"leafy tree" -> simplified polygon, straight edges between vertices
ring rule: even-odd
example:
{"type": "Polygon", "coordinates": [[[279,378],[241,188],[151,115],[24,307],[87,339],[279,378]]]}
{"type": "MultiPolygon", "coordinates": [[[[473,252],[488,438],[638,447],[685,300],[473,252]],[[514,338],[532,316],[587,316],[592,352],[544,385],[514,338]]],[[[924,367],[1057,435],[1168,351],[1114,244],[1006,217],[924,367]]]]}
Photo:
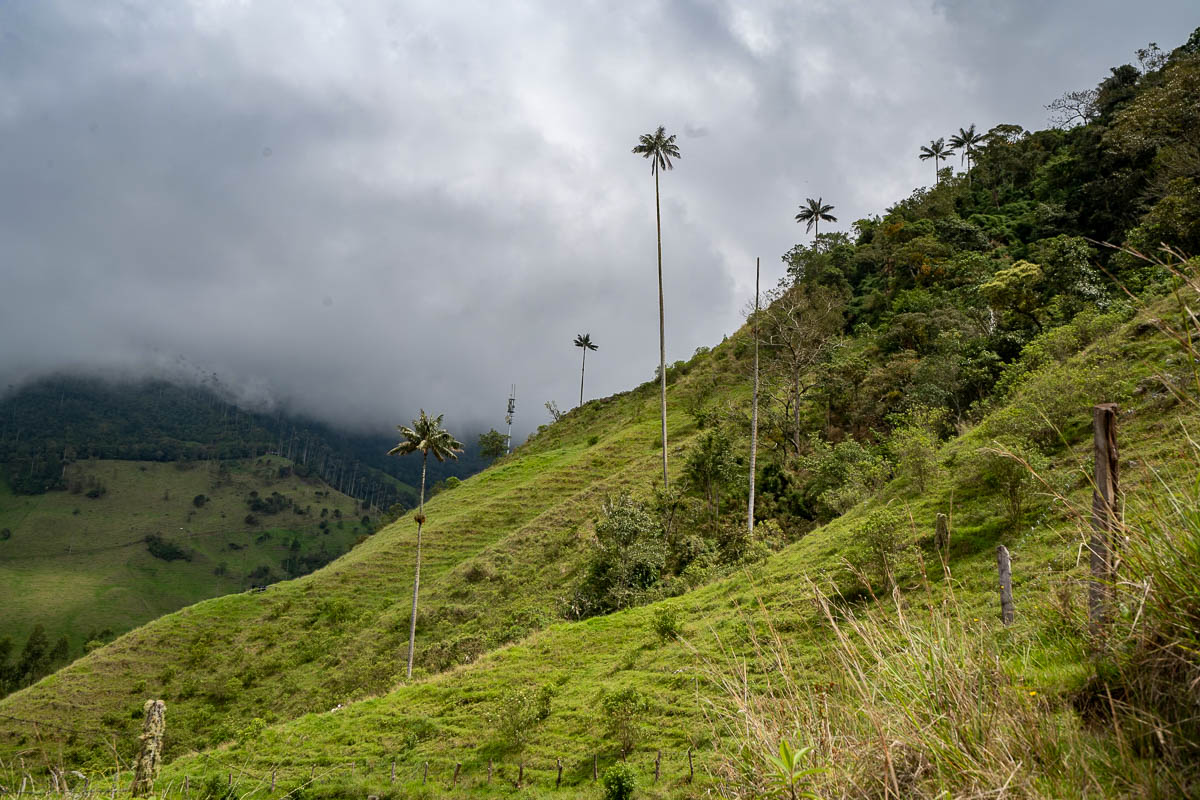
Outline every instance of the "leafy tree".
{"type": "Polygon", "coordinates": [[[642,719],[649,709],[649,703],[646,697],[631,686],[615,692],[605,692],[601,701],[605,731],[618,745],[623,761],[636,745],[642,734],[642,719]]]}
{"type": "Polygon", "coordinates": [[[946,423],[946,411],[942,408],[916,407],[905,413],[893,416],[894,429],[888,444],[900,473],[908,477],[918,492],[923,492],[929,479],[934,475],[937,467],[936,457],[940,438],[940,430],[946,423]]]}
{"type": "Polygon", "coordinates": [[[637,778],[636,771],[629,765],[623,762],[614,764],[606,769],[601,779],[604,793],[604,800],[633,800],[637,785],[637,778]]]}
{"type": "Polygon", "coordinates": [[[939,137],[938,139],[932,140],[928,146],[921,146],[919,154],[920,160],[933,160],[935,164],[935,186],[940,180],[940,161],[945,160],[951,157],[955,154],[953,150],[947,149],[944,137],[939,137]]]}
{"type": "Polygon", "coordinates": [[[861,522],[859,534],[849,555],[850,562],[860,574],[870,580],[874,586],[882,586],[889,592],[896,587],[896,573],[902,566],[907,564],[911,549],[907,541],[904,513],[890,506],[870,511],[861,522]]]}
{"type": "Polygon", "coordinates": [[[1097,118],[1098,112],[1096,107],[1097,91],[1093,89],[1069,91],[1044,107],[1052,113],[1050,121],[1054,127],[1067,128],[1077,124],[1088,124],[1097,118]]]}
{"type": "Polygon", "coordinates": [[[999,311],[1009,311],[1030,321],[1039,332],[1043,326],[1036,313],[1043,301],[1041,291],[1044,274],[1039,266],[1028,261],[1022,260],[996,272],[992,279],[979,287],[981,293],[993,308],[999,311]]]}
{"type": "Polygon", "coordinates": [[[711,511],[714,533],[717,527],[720,511],[720,498],[722,491],[735,483],[741,476],[739,468],[733,456],[728,438],[717,429],[706,433],[689,452],[684,469],[684,480],[687,487],[692,490],[703,494],[711,511]]]}
{"type": "Polygon", "coordinates": [[[806,232],[812,231],[814,235],[814,243],[819,232],[819,221],[836,222],[837,218],[827,213],[833,210],[834,206],[823,203],[823,198],[806,198],[806,205],[800,206],[800,210],[795,217],[796,223],[806,223],[806,232]]]}
{"type": "Polygon", "coordinates": [[[539,687],[531,686],[522,686],[511,688],[505,692],[496,708],[488,716],[489,722],[503,740],[515,749],[519,750],[523,748],[536,728],[550,716],[551,704],[555,691],[552,685],[546,684],[539,687]]]}
{"type": "Polygon", "coordinates": [[[507,441],[505,436],[494,429],[492,429],[487,432],[479,435],[479,443],[480,453],[483,458],[494,459],[504,455],[507,447],[507,441]]]}
{"type": "Polygon", "coordinates": [[[768,295],[768,306],[762,314],[760,325],[761,344],[768,356],[764,369],[767,378],[763,386],[763,393],[770,402],[765,414],[768,422],[785,431],[797,456],[802,448],[801,402],[818,377],[813,369],[828,356],[843,325],[844,300],[839,292],[824,287],[801,284],[778,289],[768,295]]]}
{"type": "Polygon", "coordinates": [[[659,199],[659,174],[662,169],[673,170],[672,159],[681,158],[679,150],[675,143],[676,135],[667,136],[663,126],[659,126],[655,132],[642,135],[632,152],[650,160],[655,181],[656,225],[658,248],[658,274],[660,338],[660,363],[659,368],[661,403],[661,425],[663,472],[663,486],[668,486],[667,457],[666,386],[665,344],[665,322],[663,296],[661,226],[661,215],[659,199]]]}
{"type": "Polygon", "coordinates": [[[590,334],[585,333],[576,336],[574,342],[574,346],[581,348],[583,352],[583,358],[581,370],[580,405],[583,405],[584,376],[586,365],[586,354],[588,350],[596,351],[599,347],[593,343],[590,338],[590,334]]]}
{"type": "Polygon", "coordinates": [[[609,612],[633,605],[644,592],[658,581],[666,566],[667,548],[662,527],[646,507],[626,493],[604,500],[601,517],[596,522],[596,546],[588,562],[583,580],[576,591],[573,610],[577,617],[609,612]]]}
{"type": "Polygon", "coordinates": [[[444,414],[433,418],[429,416],[421,408],[419,418],[413,421],[412,427],[397,426],[403,440],[388,451],[388,455],[405,455],[419,451],[422,455],[422,470],[418,511],[415,517],[417,524],[417,543],[410,634],[407,662],[407,677],[411,679],[412,672],[420,575],[422,530],[425,519],[423,508],[425,494],[427,458],[431,453],[439,462],[455,458],[464,448],[449,432],[441,427],[444,414]]]}

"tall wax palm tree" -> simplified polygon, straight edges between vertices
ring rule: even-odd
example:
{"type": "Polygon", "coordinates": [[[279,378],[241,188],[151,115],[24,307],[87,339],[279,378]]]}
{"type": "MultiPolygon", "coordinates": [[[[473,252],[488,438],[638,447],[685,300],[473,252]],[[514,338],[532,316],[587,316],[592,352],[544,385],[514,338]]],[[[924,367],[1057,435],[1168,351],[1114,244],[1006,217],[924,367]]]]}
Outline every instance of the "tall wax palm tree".
{"type": "Polygon", "coordinates": [[[669,170],[673,169],[672,159],[682,158],[675,143],[676,135],[666,135],[664,126],[659,126],[655,132],[642,135],[639,139],[639,144],[633,148],[632,152],[650,160],[655,181],[656,221],[658,248],[658,284],[660,335],[660,371],[661,423],[664,490],[668,484],[667,465],[666,392],[665,350],[665,326],[662,272],[661,217],[659,196],[659,172],[664,169],[669,170]]]}
{"type": "Polygon", "coordinates": [[[418,512],[415,517],[417,524],[417,544],[409,644],[407,660],[407,678],[411,678],[414,652],[415,628],[420,578],[422,531],[424,521],[423,504],[425,491],[427,459],[431,453],[440,462],[450,459],[457,460],[457,453],[463,452],[463,445],[441,426],[444,414],[431,419],[422,408],[418,419],[414,420],[411,428],[404,426],[396,426],[403,438],[398,444],[388,451],[388,455],[405,455],[419,451],[422,455],[422,470],[418,512]]]}
{"type": "Polygon", "coordinates": [[[955,154],[953,150],[948,150],[946,147],[944,137],[940,137],[930,142],[929,146],[923,146],[920,148],[919,159],[924,160],[934,159],[935,165],[935,187],[940,180],[939,169],[939,161],[950,158],[955,154]]]}
{"type": "Polygon", "coordinates": [[[806,222],[806,232],[812,231],[814,235],[814,243],[819,231],[819,222],[823,220],[829,222],[836,222],[837,218],[827,213],[835,208],[831,205],[823,204],[823,198],[814,199],[806,198],[807,205],[801,205],[800,210],[795,219],[796,223],[806,222]]]}
{"type": "Polygon", "coordinates": [[[758,420],[759,382],[759,341],[758,330],[760,297],[759,293],[760,263],[756,257],[756,285],[755,304],[752,329],[754,341],[753,383],[752,406],[751,435],[751,447],[749,465],[748,528],[750,536],[754,534],[755,512],[755,487],[758,420]]]}
{"type": "Polygon", "coordinates": [[[586,354],[588,350],[596,351],[599,347],[593,343],[590,338],[590,334],[585,333],[576,336],[574,342],[574,346],[581,348],[583,351],[583,363],[581,369],[580,405],[583,405],[584,376],[586,365],[586,354]]]}
{"type": "Polygon", "coordinates": [[[985,135],[981,133],[977,133],[975,124],[971,124],[967,129],[960,128],[958,133],[950,137],[949,146],[959,149],[963,160],[965,160],[969,181],[970,179],[970,171],[973,160],[973,155],[977,147],[983,143],[985,135]]]}

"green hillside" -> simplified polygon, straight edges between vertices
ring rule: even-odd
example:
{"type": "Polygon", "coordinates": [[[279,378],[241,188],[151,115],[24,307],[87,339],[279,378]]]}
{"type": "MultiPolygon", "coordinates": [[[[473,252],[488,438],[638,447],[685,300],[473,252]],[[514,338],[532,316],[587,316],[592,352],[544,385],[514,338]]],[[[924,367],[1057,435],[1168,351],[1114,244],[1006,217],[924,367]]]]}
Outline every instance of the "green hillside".
{"type": "Polygon", "coordinates": [[[749,327],[667,369],[670,488],[662,487],[657,382],[576,408],[496,464],[427,502],[414,676],[403,677],[417,529],[409,513],[319,571],[260,591],[215,597],[151,621],[0,703],[0,786],[76,768],[96,785],[127,787],[145,700],[160,697],[168,706],[161,789],[191,797],[601,796],[592,776],[626,758],[644,797],[929,797],[1184,797],[1200,795],[1200,534],[1198,353],[1200,286],[1199,194],[1200,32],[1151,70],[1117,67],[1095,90],[1091,123],[1035,133],[999,124],[977,143],[968,173],[951,172],[847,233],[824,233],[784,255],[789,272],[749,327]],[[1090,631],[1087,615],[1094,404],[1117,403],[1122,513],[1108,619],[1090,631]],[[746,529],[754,329],[763,347],[754,533],[746,529]],[[1011,550],[1016,621],[1000,623],[997,546],[1011,550]],[[938,514],[947,516],[948,544],[934,542],[938,514]],[[801,747],[792,770],[774,762],[801,747]]]}
{"type": "Polygon", "coordinates": [[[7,532],[0,544],[0,604],[6,610],[0,623],[0,637],[23,644],[35,625],[42,625],[51,641],[65,635],[71,651],[78,653],[90,639],[106,640],[157,617],[206,598],[244,590],[312,570],[349,550],[357,538],[374,530],[362,525],[357,503],[317,479],[296,477],[286,459],[267,457],[255,460],[168,463],[89,459],[67,466],[64,477],[68,490],[35,495],[16,495],[0,486],[0,529],[7,532]],[[273,514],[251,510],[255,497],[267,501],[275,493],[290,501],[273,514]],[[157,557],[146,537],[160,537],[157,557]]]}

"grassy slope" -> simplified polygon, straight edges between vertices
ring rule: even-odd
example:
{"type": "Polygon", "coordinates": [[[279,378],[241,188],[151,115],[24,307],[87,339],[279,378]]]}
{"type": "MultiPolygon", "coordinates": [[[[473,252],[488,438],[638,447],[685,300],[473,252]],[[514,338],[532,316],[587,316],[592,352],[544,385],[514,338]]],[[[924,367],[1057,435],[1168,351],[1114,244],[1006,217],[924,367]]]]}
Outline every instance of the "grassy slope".
{"type": "MultiPolygon", "coordinates": [[[[578,623],[560,623],[441,675],[418,674],[412,685],[394,688],[406,632],[412,528],[407,517],[321,572],[254,594],[205,602],[142,628],[0,705],[0,713],[27,718],[58,708],[76,737],[47,734],[38,748],[27,726],[0,720],[0,748],[25,747],[71,763],[90,756],[99,763],[93,730],[115,734],[123,753],[132,749],[134,718],[145,696],[164,696],[170,709],[167,781],[184,774],[244,772],[243,789],[275,769],[292,786],[319,768],[328,794],[380,786],[390,758],[399,758],[401,779],[409,779],[426,759],[443,780],[453,760],[464,761],[471,784],[481,780],[481,765],[493,757],[509,772],[517,758],[496,741],[486,718],[507,686],[551,681],[559,686],[551,714],[521,757],[544,786],[547,766],[562,756],[568,784],[589,779],[592,753],[614,757],[598,722],[597,701],[603,689],[634,685],[651,697],[650,732],[634,761],[645,768],[652,750],[663,749],[671,778],[655,794],[689,794],[678,783],[684,749],[693,745],[702,764],[711,735],[702,714],[704,664],[723,661],[720,641],[740,648],[761,599],[814,677],[825,677],[828,632],[807,596],[805,578],[846,580],[840,558],[866,512],[861,508],[814,532],[764,563],[665,603],[683,611],[687,644],[659,644],[649,631],[654,605],[578,623]],[[186,750],[236,736],[240,743],[181,758],[186,750]],[[246,721],[296,720],[247,734],[246,721]],[[327,714],[336,703],[374,693],[382,695],[327,714]],[[370,777],[362,777],[362,760],[372,762],[370,777]]],[[[645,490],[656,472],[654,393],[643,389],[589,405],[549,429],[520,453],[430,502],[420,648],[473,631],[496,631],[529,605],[549,612],[580,563],[589,526],[604,492],[626,485],[645,490]]],[[[1128,487],[1144,477],[1145,459],[1171,460],[1165,432],[1172,414],[1141,387],[1170,352],[1154,333],[1131,339],[1128,331],[1100,342],[1065,365],[1052,364],[1032,376],[1009,404],[942,450],[945,472],[920,495],[897,480],[873,502],[905,502],[914,519],[914,537],[927,547],[937,511],[953,511],[952,567],[960,600],[989,629],[995,616],[993,546],[1002,541],[1014,551],[1014,586],[1022,612],[1039,605],[1074,564],[1075,544],[1058,532],[1056,509],[1040,499],[1015,531],[999,522],[999,499],[978,485],[968,456],[1012,425],[1040,426],[1043,411],[1062,426],[1070,444],[1057,452],[1051,480],[1078,495],[1088,491],[1075,466],[1087,461],[1089,406],[1102,398],[1126,404],[1122,433],[1128,487]]],[[[1019,666],[1025,680],[1051,694],[1072,687],[1082,674],[1076,653],[1040,641],[1019,666]]],[[[705,357],[671,391],[675,399],[714,374],[729,387],[732,344],[705,357]]],[[[1011,635],[1034,640],[1041,616],[1026,612],[1011,635]]],[[[693,428],[677,413],[672,419],[672,442],[682,447],[693,428]]]]}
{"type": "MultiPolygon", "coordinates": [[[[198,604],[155,621],[86,656],[49,679],[0,701],[0,754],[32,743],[28,721],[54,709],[76,734],[57,745],[69,762],[111,763],[108,739],[132,740],[136,715],[147,692],[168,698],[172,708],[167,757],[227,739],[252,718],[287,719],[390,689],[402,675],[410,603],[415,526],[409,514],[326,568],[255,595],[232,595],[198,604]]],[[[636,391],[587,404],[541,434],[514,456],[427,502],[416,678],[435,661],[427,649],[478,631],[495,643],[497,631],[520,636],[554,618],[559,598],[584,556],[588,530],[606,493],[623,488],[647,489],[659,464],[656,387],[647,385],[636,391]]],[[[695,426],[678,410],[670,419],[670,440],[677,459],[695,426]]],[[[692,376],[713,373],[728,385],[727,360],[704,358],[692,376]]]]}
{"type": "Polygon", "coordinates": [[[219,478],[212,464],[190,462],[168,463],[107,460],[80,462],[69,467],[68,480],[88,484],[91,479],[104,485],[108,492],[96,499],[65,491],[17,497],[0,484],[0,528],[11,529],[12,538],[0,542],[0,637],[11,636],[20,645],[34,624],[42,623],[52,639],[66,633],[74,649],[82,646],[87,635],[108,628],[118,634],[202,599],[243,590],[258,582],[247,577],[253,569],[267,565],[278,578],[293,535],[300,535],[302,556],[324,551],[333,556],[347,551],[361,533],[353,500],[314,480],[276,477],[284,459],[268,458],[231,463],[227,478],[219,478]],[[252,529],[245,524],[246,498],[252,490],[266,496],[275,490],[314,510],[311,515],[298,516],[292,511],[264,517],[252,529]],[[149,554],[142,539],[155,532],[193,553],[192,560],[163,561],[149,554]],[[322,507],[345,517],[341,529],[331,515],[327,534],[318,529],[322,507]],[[191,500],[202,493],[211,499],[199,509],[191,500]],[[223,564],[223,574],[213,574],[223,564]]]}
{"type": "Polygon", "coordinates": [[[728,665],[727,646],[744,653],[749,625],[761,629],[760,601],[816,684],[828,680],[829,628],[818,614],[805,581],[825,582],[832,578],[849,588],[841,557],[869,508],[888,502],[903,504],[913,516],[914,539],[928,552],[937,511],[953,511],[954,527],[950,564],[959,601],[981,631],[1009,637],[1022,657],[1012,665],[1024,687],[1034,687],[1060,707],[1088,670],[1074,646],[1045,635],[1047,599],[1065,578],[1083,574],[1075,560],[1078,545],[1056,506],[1044,497],[1035,501],[1019,527],[1000,522],[999,499],[979,485],[967,463],[971,456],[1013,425],[1057,424],[1066,439],[1045,474],[1056,488],[1085,501],[1090,491],[1082,467],[1090,465],[1090,405],[1104,399],[1123,403],[1122,442],[1125,491],[1147,487],[1146,462],[1169,466],[1183,452],[1170,443],[1170,432],[1181,413],[1151,388],[1170,351],[1153,332],[1136,338],[1129,329],[1105,339],[1065,364],[1051,364],[1032,376],[1009,404],[942,450],[943,475],[919,495],[898,479],[866,508],[854,510],[759,565],[676,599],[578,623],[561,623],[462,668],[331,713],[309,715],[216,750],[177,760],[166,771],[167,779],[234,771],[243,791],[266,788],[259,780],[277,771],[281,786],[307,785],[310,774],[322,776],[310,790],[321,796],[387,791],[390,759],[398,758],[401,795],[443,796],[444,788],[420,790],[418,775],[427,760],[438,787],[444,787],[457,760],[464,765],[463,786],[475,793],[508,795],[512,784],[499,780],[489,789],[483,786],[488,760],[496,760],[500,776],[512,782],[518,761],[527,763],[526,778],[550,795],[556,759],[563,758],[565,796],[590,795],[592,755],[599,752],[602,766],[616,758],[614,745],[604,736],[597,702],[604,690],[633,685],[652,698],[647,735],[632,760],[648,778],[656,750],[663,750],[666,778],[648,796],[693,796],[695,789],[683,783],[687,749],[693,746],[702,765],[713,737],[704,712],[711,695],[704,678],[713,665],[728,665]],[[548,683],[558,686],[552,713],[520,755],[495,738],[489,719],[507,687],[548,683]],[[999,631],[994,546],[1004,542],[1014,553],[1014,589],[1021,615],[1013,630],[999,631]],[[679,609],[685,621],[684,641],[661,645],[652,631],[652,620],[662,604],[679,609]]]}

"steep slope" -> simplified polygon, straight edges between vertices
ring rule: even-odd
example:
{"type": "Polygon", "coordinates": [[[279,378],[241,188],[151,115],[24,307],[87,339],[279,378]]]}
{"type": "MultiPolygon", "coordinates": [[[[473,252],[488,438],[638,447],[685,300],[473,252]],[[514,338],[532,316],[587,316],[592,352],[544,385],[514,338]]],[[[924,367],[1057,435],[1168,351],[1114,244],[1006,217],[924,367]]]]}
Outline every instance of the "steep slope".
{"type": "MultiPolygon", "coordinates": [[[[112,734],[120,741],[132,734],[145,692],[169,696],[173,713],[167,757],[224,741],[255,717],[275,722],[390,689],[403,673],[416,527],[408,514],[331,565],[311,575],[252,594],[234,595],[200,603],[147,625],[90,654],[49,679],[0,702],[0,738],[6,749],[30,743],[28,720],[55,713],[72,732],[63,757],[69,763],[106,763],[112,734]]],[[[560,596],[586,551],[587,531],[607,493],[651,484],[657,458],[657,408],[652,386],[584,405],[542,433],[514,456],[427,502],[417,676],[459,662],[544,626],[558,616],[560,596]]],[[[705,356],[677,369],[671,394],[678,400],[699,377],[732,386],[739,368],[734,358],[705,356]]],[[[696,426],[676,411],[668,429],[673,451],[678,457],[696,426]]]]}
{"type": "MultiPolygon", "coordinates": [[[[1122,403],[1123,486],[1130,495],[1157,490],[1152,471],[1189,466],[1186,450],[1172,442],[1173,433],[1200,420],[1195,408],[1179,407],[1161,385],[1161,376],[1183,362],[1150,326],[1135,322],[1105,336],[1079,356],[1045,364],[1022,381],[1009,402],[943,448],[938,458],[945,470],[920,493],[904,480],[893,481],[877,497],[758,565],[674,599],[582,622],[557,624],[471,664],[351,706],[262,730],[249,729],[225,747],[178,759],[166,771],[167,781],[233,774],[240,791],[264,790],[271,780],[309,796],[444,792],[460,763],[459,791],[506,797],[522,769],[527,786],[553,787],[560,758],[564,768],[562,796],[592,796],[593,758],[603,767],[619,757],[600,702],[605,693],[633,687],[649,698],[642,737],[630,760],[648,785],[660,754],[664,778],[647,796],[691,797],[701,790],[687,782],[688,750],[693,752],[700,782],[721,764],[713,749],[720,732],[714,721],[720,707],[737,705],[717,684],[754,660],[755,644],[770,639],[770,623],[813,692],[836,675],[834,631],[814,601],[813,586],[840,585],[851,597],[856,583],[844,566],[875,510],[897,504],[912,521],[909,537],[931,564],[934,520],[939,511],[953,514],[953,535],[947,564],[952,584],[930,574],[938,596],[951,584],[961,615],[981,635],[1001,641],[1018,686],[1037,687],[1057,725],[1089,737],[1087,724],[1069,710],[1088,668],[1075,639],[1055,632],[1075,620],[1057,617],[1064,588],[1080,603],[1086,566],[1077,559],[1079,544],[1063,506],[1047,495],[1036,496],[1020,526],[1004,523],[1002,492],[981,483],[973,463],[980,450],[1019,426],[1062,432],[1062,446],[1040,472],[1050,487],[1086,507],[1090,493],[1090,406],[1099,400],[1122,403]],[[520,750],[506,741],[496,728],[512,688],[554,686],[550,713],[520,750]],[[994,546],[1003,543],[1013,551],[1019,618],[1011,630],[999,625],[994,546]],[[665,608],[682,615],[681,640],[660,641],[654,623],[665,608]],[[422,788],[426,768],[433,788],[422,788]],[[489,764],[496,768],[494,783],[488,781],[489,764]]],[[[1054,763],[1028,763],[1010,778],[1051,797],[1078,792],[1079,771],[1054,763]]],[[[1122,786],[1116,741],[1107,742],[1090,765],[1103,787],[1122,786]]],[[[925,593],[914,565],[899,582],[914,589],[912,613],[919,614],[925,593]]],[[[761,690],[772,674],[751,672],[749,686],[761,690]]]]}

